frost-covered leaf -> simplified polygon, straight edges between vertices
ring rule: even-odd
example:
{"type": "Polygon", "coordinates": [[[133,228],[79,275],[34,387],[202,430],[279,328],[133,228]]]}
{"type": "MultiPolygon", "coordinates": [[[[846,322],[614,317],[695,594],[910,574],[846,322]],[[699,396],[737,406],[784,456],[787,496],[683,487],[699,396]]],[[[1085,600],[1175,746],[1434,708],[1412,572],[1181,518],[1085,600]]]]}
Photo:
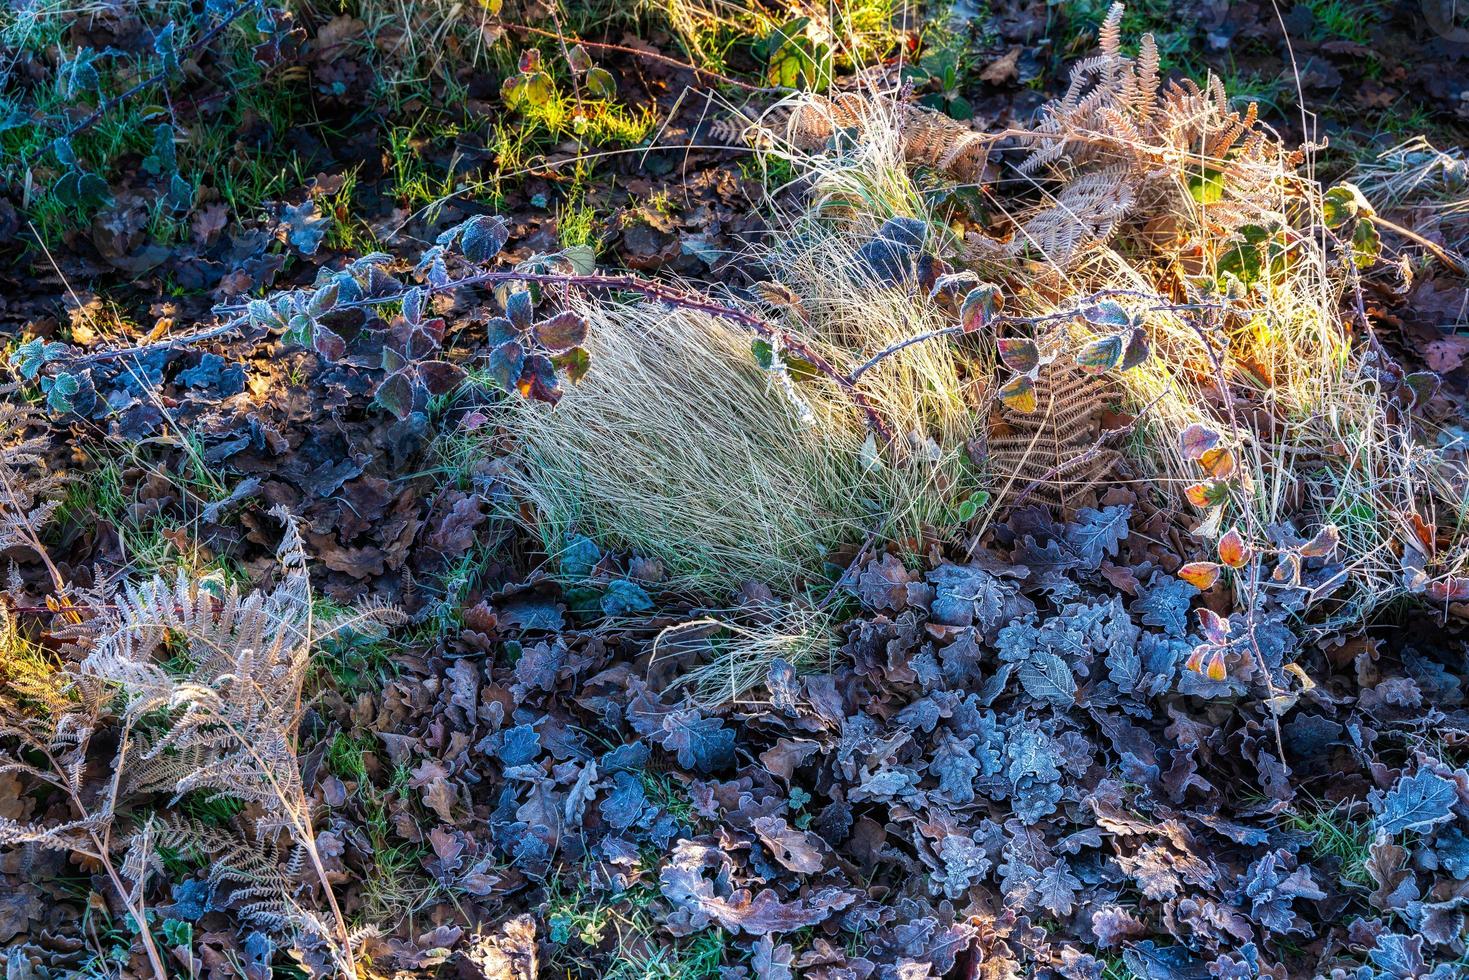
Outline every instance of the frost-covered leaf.
{"type": "Polygon", "coordinates": [[[329,227],[329,219],[321,213],[315,200],[309,199],[299,205],[286,205],[282,208],[281,221],[290,244],[306,255],[314,255],[319,248],[329,227]]]}
{"type": "Polygon", "coordinates": [[[661,732],[653,735],[654,739],[676,755],[680,766],[703,772],[713,772],[727,767],[733,759],[735,732],[725,726],[719,718],[705,716],[695,709],[680,709],[664,715],[661,732]]]}
{"type": "Polygon", "coordinates": [[[1072,671],[1060,657],[1048,652],[1041,651],[1035,653],[1019,667],[1017,674],[1021,684],[1029,695],[1059,707],[1071,707],[1075,702],[1077,687],[1072,671]]]}
{"type": "Polygon", "coordinates": [[[1037,397],[1033,381],[1029,376],[1021,374],[1013,378],[998,389],[997,397],[1004,406],[1019,413],[1028,414],[1035,412],[1037,405],[1037,397]]]}
{"type": "Polygon", "coordinates": [[[652,599],[640,585],[627,579],[617,579],[610,583],[600,602],[603,613],[609,617],[621,617],[651,609],[653,605],[652,599]]]}
{"type": "Polygon", "coordinates": [[[1297,866],[1296,858],[1286,851],[1278,850],[1267,853],[1252,863],[1247,872],[1240,877],[1238,896],[1241,901],[1248,900],[1250,913],[1264,928],[1280,934],[1295,932],[1309,933],[1310,929],[1293,906],[1296,899],[1318,900],[1327,896],[1317,887],[1308,869],[1297,866]]]}
{"type": "Polygon", "coordinates": [[[1128,537],[1132,506],[1128,504],[1107,506],[1099,510],[1088,507],[1079,510],[1074,521],[1066,526],[1064,539],[1078,556],[1084,569],[1093,570],[1099,568],[1104,557],[1116,556],[1119,543],[1128,537]]]}
{"type": "Polygon", "coordinates": [[[1453,819],[1452,807],[1458,797],[1453,782],[1426,770],[1420,770],[1412,776],[1404,776],[1385,795],[1375,791],[1371,795],[1371,801],[1377,817],[1373,825],[1380,833],[1395,834],[1408,830],[1422,831],[1453,819]]]}
{"type": "Polygon", "coordinates": [[[1155,571],[1146,586],[1140,587],[1137,598],[1132,602],[1132,610],[1145,625],[1161,627],[1171,636],[1182,637],[1187,631],[1187,619],[1192,600],[1200,593],[1197,587],[1188,581],[1170,576],[1160,571],[1155,571]]]}

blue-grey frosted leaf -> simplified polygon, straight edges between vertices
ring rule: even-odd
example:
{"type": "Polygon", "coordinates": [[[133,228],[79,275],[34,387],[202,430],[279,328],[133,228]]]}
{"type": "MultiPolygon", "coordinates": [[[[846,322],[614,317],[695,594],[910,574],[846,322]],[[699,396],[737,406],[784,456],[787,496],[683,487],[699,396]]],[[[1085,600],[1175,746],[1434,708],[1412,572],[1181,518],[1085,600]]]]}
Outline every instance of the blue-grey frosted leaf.
{"type": "Polygon", "coordinates": [[[1092,508],[1081,508],[1074,521],[1066,527],[1065,534],[1066,542],[1080,559],[1083,568],[1090,570],[1098,569],[1104,557],[1116,556],[1119,543],[1129,535],[1128,523],[1132,509],[1131,504],[1109,506],[1099,510],[1092,508]]]}
{"type": "Polygon", "coordinates": [[[1192,600],[1200,592],[1195,586],[1175,576],[1156,571],[1145,586],[1139,588],[1138,597],[1132,602],[1132,611],[1139,616],[1142,624],[1161,627],[1174,637],[1184,637],[1188,628],[1188,615],[1192,600]]]}
{"type": "Polygon", "coordinates": [[[610,617],[617,617],[652,609],[653,603],[647,592],[640,586],[628,579],[619,579],[610,583],[600,602],[604,614],[610,617]]]}
{"type": "Polygon", "coordinates": [[[599,803],[599,809],[604,819],[617,830],[623,830],[635,823],[641,814],[646,804],[646,793],[640,778],[628,772],[623,771],[613,774],[613,790],[599,803]]]}
{"type": "Polygon", "coordinates": [[[960,739],[946,732],[941,734],[928,770],[937,777],[939,782],[938,793],[951,803],[964,804],[974,801],[974,779],[980,772],[980,765],[970,748],[978,741],[978,737],[973,735],[960,739]]]}
{"type": "Polygon", "coordinates": [[[532,725],[527,724],[508,729],[503,732],[501,746],[497,755],[504,768],[527,764],[534,761],[540,753],[540,737],[532,725]]]}
{"type": "Polygon", "coordinates": [[[1402,777],[1394,787],[1383,796],[1375,791],[1370,798],[1375,811],[1378,815],[1374,825],[1377,830],[1391,835],[1407,830],[1423,831],[1453,818],[1452,807],[1457,797],[1453,782],[1428,771],[1421,770],[1412,776],[1402,777]]]}
{"type": "Polygon", "coordinates": [[[587,578],[601,558],[600,548],[586,535],[576,535],[569,538],[560,555],[561,570],[564,574],[573,578],[587,578]]]}
{"type": "Polygon", "coordinates": [[[1054,654],[1044,651],[1035,653],[1018,667],[1018,679],[1028,695],[1060,707],[1074,706],[1077,689],[1075,679],[1066,662],[1054,654]]]}
{"type": "Polygon", "coordinates": [[[696,710],[681,710],[668,713],[663,720],[663,730],[655,736],[665,748],[676,753],[679,765],[703,772],[711,772],[725,768],[733,761],[735,732],[725,726],[719,718],[704,716],[696,710]]]}

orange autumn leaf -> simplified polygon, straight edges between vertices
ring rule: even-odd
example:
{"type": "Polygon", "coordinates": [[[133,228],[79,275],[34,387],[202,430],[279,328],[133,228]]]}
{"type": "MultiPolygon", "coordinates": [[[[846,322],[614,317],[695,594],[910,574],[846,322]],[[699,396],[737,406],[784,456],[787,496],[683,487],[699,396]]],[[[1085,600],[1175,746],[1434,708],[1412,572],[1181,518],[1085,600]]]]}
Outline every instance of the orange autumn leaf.
{"type": "Polygon", "coordinates": [[[1210,658],[1208,663],[1206,676],[1211,680],[1216,681],[1222,681],[1226,679],[1227,674],[1225,662],[1222,651],[1216,651],[1210,658]]]}
{"type": "Polygon", "coordinates": [[[1178,577],[1202,591],[1209,589],[1217,582],[1221,570],[1219,565],[1213,562],[1201,561],[1187,563],[1178,569],[1177,573],[1178,577]]]}
{"type": "Polygon", "coordinates": [[[1199,463],[1206,473],[1217,479],[1226,479],[1234,473],[1236,467],[1235,458],[1229,448],[1217,447],[1203,452],[1199,459],[1199,463]]]}
{"type": "Polygon", "coordinates": [[[1187,486],[1184,491],[1186,499],[1195,506],[1202,510],[1223,502],[1227,493],[1225,485],[1217,481],[1211,480],[1187,486]]]}
{"type": "Polygon", "coordinates": [[[1403,515],[1408,522],[1415,539],[1412,543],[1427,557],[1433,557],[1436,551],[1436,529],[1430,525],[1415,511],[1410,511],[1403,515]]]}
{"type": "Polygon", "coordinates": [[[1220,539],[1218,546],[1218,552],[1220,560],[1231,568],[1239,568],[1245,565],[1250,559],[1250,549],[1237,528],[1233,528],[1220,539]]]}

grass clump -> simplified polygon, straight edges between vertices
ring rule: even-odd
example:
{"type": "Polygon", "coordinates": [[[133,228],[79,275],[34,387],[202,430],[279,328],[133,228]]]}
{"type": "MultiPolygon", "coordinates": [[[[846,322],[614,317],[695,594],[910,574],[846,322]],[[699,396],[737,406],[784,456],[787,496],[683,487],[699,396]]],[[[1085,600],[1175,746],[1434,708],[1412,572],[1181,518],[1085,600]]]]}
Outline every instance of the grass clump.
{"type": "MultiPolygon", "coordinates": [[[[980,488],[968,454],[989,372],[987,358],[948,344],[914,345],[862,373],[854,386],[896,445],[885,448],[849,390],[801,358],[775,349],[741,325],[695,310],[605,303],[589,305],[591,370],[555,407],[518,402],[506,407],[505,423],[519,450],[519,497],[530,504],[547,553],[553,555],[576,533],[662,562],[672,585],[709,596],[757,579],[788,595],[819,576],[832,550],[874,536],[919,552],[924,542],[952,535],[961,523],[958,505],[980,488]]],[[[845,375],[897,340],[948,324],[910,273],[893,280],[862,249],[895,216],[933,221],[921,189],[903,167],[898,135],[867,139],[855,157],[818,175],[818,193],[803,206],[775,211],[784,227],[752,256],[778,281],[762,289],[762,317],[780,334],[845,375]]]]}
{"type": "Polygon", "coordinates": [[[506,423],[517,442],[523,477],[515,488],[534,508],[546,552],[554,555],[575,532],[662,562],[673,583],[696,588],[733,588],[751,578],[788,588],[820,568],[820,559],[841,542],[860,538],[878,513],[875,482],[864,460],[865,427],[835,392],[821,390],[801,404],[753,360],[748,334],[708,314],[609,303],[585,310],[591,322],[591,370],[555,407],[516,402],[507,407],[506,423]]]}

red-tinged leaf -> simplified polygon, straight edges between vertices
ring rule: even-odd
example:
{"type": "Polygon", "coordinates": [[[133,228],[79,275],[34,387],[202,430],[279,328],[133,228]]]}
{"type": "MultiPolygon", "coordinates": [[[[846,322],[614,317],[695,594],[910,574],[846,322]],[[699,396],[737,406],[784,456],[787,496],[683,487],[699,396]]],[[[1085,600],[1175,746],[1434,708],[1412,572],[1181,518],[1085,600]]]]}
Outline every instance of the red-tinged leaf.
{"type": "Polygon", "coordinates": [[[1442,386],[1441,378],[1435,373],[1428,371],[1421,371],[1408,374],[1404,379],[1404,384],[1413,394],[1413,405],[1424,405],[1436,395],[1442,386]]]}
{"type": "Polygon", "coordinates": [[[1222,617],[1205,607],[1201,607],[1196,612],[1199,623],[1208,643],[1219,647],[1225,644],[1231,632],[1231,625],[1227,619],[1222,617]]]}
{"type": "Polygon", "coordinates": [[[536,324],[534,328],[534,334],[538,342],[553,354],[560,354],[585,344],[588,332],[588,324],[585,318],[573,312],[568,311],[560,313],[536,324]]]}
{"type": "Polygon", "coordinates": [[[991,284],[981,284],[968,291],[960,307],[960,324],[964,333],[972,333],[986,326],[1003,306],[1003,297],[998,286],[991,284]]]}
{"type": "Polygon", "coordinates": [[[1177,576],[1201,591],[1207,590],[1215,584],[1220,576],[1221,568],[1217,563],[1205,561],[1186,563],[1178,569],[1177,576]]]}
{"type": "Polygon", "coordinates": [[[1422,592],[1435,602],[1460,602],[1469,601],[1469,578],[1455,577],[1449,577],[1445,579],[1430,582],[1425,585],[1422,592]]]}
{"type": "Polygon", "coordinates": [[[1001,338],[997,343],[999,357],[1004,365],[1018,374],[1028,374],[1038,369],[1040,361],[1038,348],[1033,340],[1022,338],[1001,338]]]}
{"type": "Polygon", "coordinates": [[[1095,325],[1113,328],[1123,328],[1132,325],[1132,318],[1124,306],[1112,300],[1105,300],[1083,310],[1082,315],[1087,321],[1095,325]]]}
{"type": "Polygon", "coordinates": [[[1195,506],[1201,509],[1206,509],[1224,502],[1227,498],[1228,489],[1225,483],[1211,480],[1191,485],[1184,490],[1186,499],[1195,506]]]}
{"type": "Polygon", "coordinates": [[[1145,329],[1136,326],[1130,333],[1126,340],[1124,350],[1120,364],[1120,369],[1124,371],[1138,367],[1146,361],[1150,354],[1150,349],[1145,329]]]}
{"type": "Polygon", "coordinates": [[[1413,538],[1409,543],[1429,558],[1434,557],[1436,550],[1436,531],[1434,527],[1426,522],[1415,510],[1403,514],[1413,538]]]}
{"type": "Polygon", "coordinates": [[[561,399],[562,393],[557,383],[554,366],[549,358],[541,354],[533,354],[526,358],[523,371],[517,387],[523,397],[553,405],[561,399]]]}
{"type": "Polygon", "coordinates": [[[317,322],[312,332],[312,345],[316,352],[329,360],[336,361],[345,356],[346,346],[345,340],[338,333],[317,322]]]}
{"type": "Polygon", "coordinates": [[[584,45],[578,44],[569,49],[567,56],[568,67],[574,72],[583,73],[594,67],[594,63],[584,45]]]}
{"type": "Polygon", "coordinates": [[[1192,461],[1199,460],[1203,454],[1217,446],[1221,438],[1220,434],[1213,429],[1199,423],[1192,423],[1184,429],[1180,436],[1180,450],[1185,459],[1192,461]]]}
{"type": "Polygon", "coordinates": [[[1201,644],[1192,650],[1186,662],[1186,668],[1193,672],[1201,672],[1205,655],[1209,652],[1209,647],[1201,644]]]}
{"type": "Polygon", "coordinates": [[[1033,383],[1030,376],[1021,374],[1010,380],[998,390],[997,394],[1001,403],[1012,410],[1025,414],[1033,413],[1037,406],[1037,399],[1033,383]]]}
{"type": "Polygon", "coordinates": [[[519,71],[524,74],[531,74],[540,70],[542,63],[540,50],[532,46],[522,51],[519,58],[519,71]]]}
{"type": "Polygon", "coordinates": [[[1217,650],[1209,657],[1206,675],[1212,681],[1221,682],[1226,679],[1227,673],[1224,655],[1222,651],[1217,650]]]}
{"type": "Polygon", "coordinates": [[[1232,528],[1218,541],[1218,553],[1221,561],[1230,567],[1238,569],[1246,564],[1251,558],[1251,549],[1237,528],[1232,528]]]}
{"type": "Polygon", "coordinates": [[[442,360],[428,360],[419,363],[417,367],[419,377],[430,395],[439,395],[446,394],[456,388],[467,374],[461,366],[442,360]]]}
{"type": "Polygon", "coordinates": [[[1206,451],[1200,456],[1198,461],[1200,465],[1207,474],[1217,479],[1227,479],[1235,472],[1236,466],[1235,457],[1231,451],[1223,447],[1217,447],[1206,451]]]}
{"type": "Polygon", "coordinates": [[[1117,367],[1121,360],[1123,352],[1123,340],[1120,334],[1104,337],[1086,344],[1076,356],[1076,363],[1086,372],[1092,374],[1100,374],[1117,367]]]}
{"type": "Polygon", "coordinates": [[[1299,549],[1300,555],[1305,558],[1320,558],[1327,557],[1334,553],[1339,544],[1340,537],[1338,528],[1334,525],[1328,524],[1323,527],[1313,538],[1299,549]]]}
{"type": "Polygon", "coordinates": [[[1300,555],[1294,551],[1286,551],[1281,554],[1279,562],[1272,573],[1272,580],[1279,583],[1300,584],[1300,555]]]}

